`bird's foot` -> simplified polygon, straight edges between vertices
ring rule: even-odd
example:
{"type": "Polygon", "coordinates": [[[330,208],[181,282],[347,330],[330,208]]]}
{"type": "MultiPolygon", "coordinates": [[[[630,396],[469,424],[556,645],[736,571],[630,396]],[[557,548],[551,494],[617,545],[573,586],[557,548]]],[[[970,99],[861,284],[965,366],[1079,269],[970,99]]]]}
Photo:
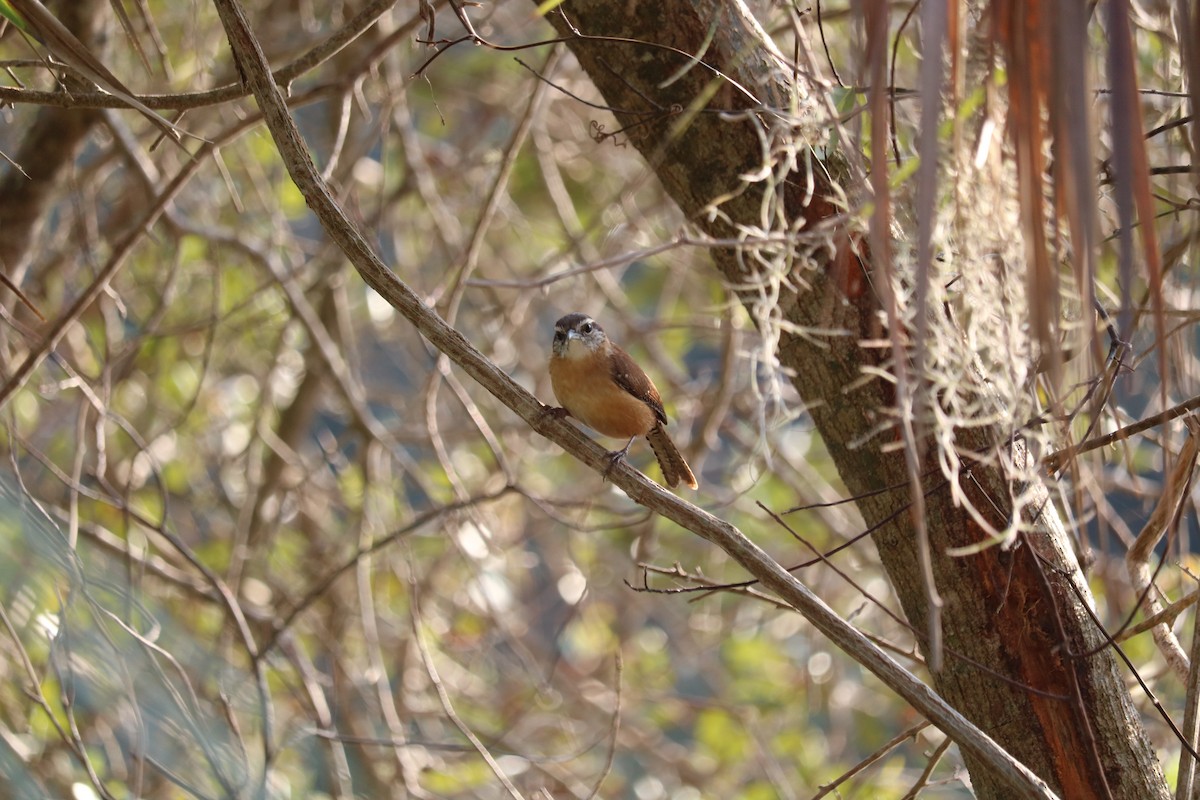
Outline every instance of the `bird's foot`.
{"type": "Polygon", "coordinates": [[[544,420],[552,419],[561,420],[571,416],[569,410],[564,407],[556,407],[544,405],[541,413],[544,420]]]}
{"type": "Polygon", "coordinates": [[[603,480],[608,481],[612,472],[616,467],[626,456],[630,448],[635,437],[631,437],[626,446],[620,450],[607,452],[607,456],[609,463],[603,474],[603,480]]]}

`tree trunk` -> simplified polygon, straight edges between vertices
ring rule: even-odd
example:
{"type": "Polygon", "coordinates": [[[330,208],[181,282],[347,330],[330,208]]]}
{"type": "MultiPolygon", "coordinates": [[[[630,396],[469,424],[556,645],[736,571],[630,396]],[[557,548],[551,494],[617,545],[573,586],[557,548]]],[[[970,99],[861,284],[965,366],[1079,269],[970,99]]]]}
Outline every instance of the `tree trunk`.
{"type": "MultiPolygon", "coordinates": [[[[34,113],[18,150],[9,154],[14,163],[22,165],[22,170],[9,169],[0,182],[0,267],[15,286],[24,281],[27,254],[35,242],[48,208],[56,199],[62,177],[71,167],[85,137],[102,115],[98,110],[43,106],[34,113]]],[[[60,21],[89,47],[96,47],[98,32],[105,14],[105,4],[100,0],[77,1],[55,4],[55,11],[60,21]]]]}
{"type": "MultiPolygon", "coordinates": [[[[1113,657],[1087,608],[1092,599],[1052,503],[1044,503],[1033,533],[1022,534],[1014,548],[990,547],[973,556],[948,557],[947,549],[983,542],[987,534],[959,507],[937,471],[926,483],[926,516],[937,589],[943,599],[944,665],[931,676],[935,689],[1065,797],[1166,798],[1165,781],[1113,657]]],[[[802,98],[819,87],[797,85],[769,39],[738,0],[664,0],[642,3],[570,0],[548,15],[617,116],[617,136],[636,145],[687,217],[714,238],[737,237],[738,226],[761,227],[768,198],[764,183],[744,183],[742,176],[763,169],[763,142],[785,121],[770,109],[790,109],[793,94],[802,98]],[[705,213],[710,204],[722,197],[719,215],[705,213]],[[692,54],[702,54],[703,64],[688,65],[692,54]]],[[[827,336],[821,346],[784,330],[777,350],[844,480],[874,534],[875,542],[905,612],[920,640],[926,628],[928,595],[919,564],[903,450],[879,446],[891,435],[871,435],[895,400],[889,382],[862,379],[867,368],[886,368],[890,355],[885,349],[860,347],[861,340],[885,338],[878,297],[871,288],[869,255],[842,233],[833,248],[817,249],[796,259],[799,280],[784,283],[777,302],[782,318],[805,330],[844,330],[852,335],[827,336]]],[[[779,186],[777,201],[786,217],[810,231],[835,214],[833,180],[852,195],[863,187],[853,186],[837,153],[827,153],[810,175],[803,160],[779,186]]],[[[1004,529],[1013,512],[1007,477],[997,467],[975,466],[957,488],[980,509],[994,509],[993,526],[1004,529]]],[[[716,266],[748,307],[761,300],[754,288],[764,280],[733,249],[713,251],[716,266]]],[[[959,446],[983,452],[1008,446],[1008,432],[997,427],[957,431],[959,446]]],[[[967,758],[974,786],[981,799],[1008,796],[987,768],[967,758]]]]}

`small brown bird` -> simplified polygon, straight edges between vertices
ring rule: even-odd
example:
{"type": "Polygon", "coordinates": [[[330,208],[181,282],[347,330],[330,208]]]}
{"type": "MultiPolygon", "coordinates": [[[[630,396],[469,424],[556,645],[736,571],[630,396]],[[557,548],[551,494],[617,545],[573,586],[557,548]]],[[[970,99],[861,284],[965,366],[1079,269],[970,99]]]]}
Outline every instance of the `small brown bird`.
{"type": "Polygon", "coordinates": [[[623,450],[610,452],[613,466],[626,455],[635,437],[646,436],[661,467],[665,483],[672,489],[682,481],[694,490],[698,484],[687,463],[664,429],[667,419],[659,392],[651,380],[626,352],[612,342],[593,319],[581,313],[571,313],[556,322],[549,372],[554,393],[563,407],[552,410],[561,416],[571,415],[604,436],[630,439],[623,450]]]}

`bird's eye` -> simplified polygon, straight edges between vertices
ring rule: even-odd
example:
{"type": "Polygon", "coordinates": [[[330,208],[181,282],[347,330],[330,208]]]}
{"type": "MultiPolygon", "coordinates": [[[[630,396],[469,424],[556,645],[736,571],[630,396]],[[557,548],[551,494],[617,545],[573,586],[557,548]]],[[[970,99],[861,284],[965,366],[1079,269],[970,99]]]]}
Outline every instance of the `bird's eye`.
{"type": "Polygon", "coordinates": [[[594,322],[587,321],[582,323],[579,328],[580,332],[586,335],[591,334],[595,328],[594,322]]]}

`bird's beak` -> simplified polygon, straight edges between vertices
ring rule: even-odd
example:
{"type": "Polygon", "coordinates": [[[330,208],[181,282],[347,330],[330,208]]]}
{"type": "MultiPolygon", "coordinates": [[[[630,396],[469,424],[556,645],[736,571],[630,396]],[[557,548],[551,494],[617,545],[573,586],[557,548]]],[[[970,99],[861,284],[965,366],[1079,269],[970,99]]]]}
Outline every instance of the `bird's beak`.
{"type": "Polygon", "coordinates": [[[583,340],[582,335],[577,331],[573,329],[567,331],[568,342],[572,339],[583,340]]]}

